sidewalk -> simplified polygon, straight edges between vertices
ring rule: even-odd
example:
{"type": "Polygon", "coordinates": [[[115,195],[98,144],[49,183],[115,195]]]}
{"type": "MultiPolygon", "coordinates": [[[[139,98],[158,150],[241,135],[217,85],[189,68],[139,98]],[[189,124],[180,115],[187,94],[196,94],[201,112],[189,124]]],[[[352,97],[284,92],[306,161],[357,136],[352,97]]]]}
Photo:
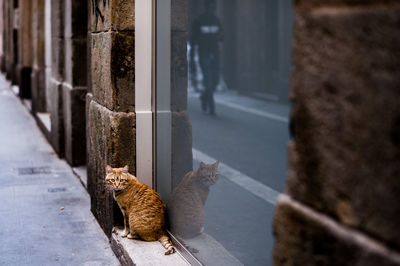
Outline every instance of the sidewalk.
{"type": "Polygon", "coordinates": [[[0,206],[0,265],[120,265],[111,249],[108,240],[94,218],[90,211],[90,200],[87,193],[72,171],[71,167],[63,160],[59,159],[38,128],[33,118],[17,97],[13,94],[2,74],[0,80],[0,206]]]}

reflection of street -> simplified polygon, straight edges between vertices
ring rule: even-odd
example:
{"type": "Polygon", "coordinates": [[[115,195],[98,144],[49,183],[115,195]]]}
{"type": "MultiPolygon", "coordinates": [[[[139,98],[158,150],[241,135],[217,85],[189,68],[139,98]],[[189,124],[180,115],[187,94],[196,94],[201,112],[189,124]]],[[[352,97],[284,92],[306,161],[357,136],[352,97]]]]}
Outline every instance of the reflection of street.
{"type": "Polygon", "coordinates": [[[193,132],[193,145],[194,167],[197,167],[200,161],[210,162],[216,159],[221,160],[220,171],[220,179],[211,189],[206,206],[206,215],[205,232],[221,244],[232,255],[245,265],[271,265],[273,239],[272,234],[272,221],[274,204],[277,194],[283,191],[287,166],[286,145],[288,141],[288,106],[238,96],[233,93],[219,92],[215,94],[217,117],[212,117],[202,113],[197,93],[189,92],[188,103],[193,132]]]}
{"type": "Polygon", "coordinates": [[[289,110],[288,106],[258,100],[254,100],[244,97],[220,92],[215,95],[216,101],[217,117],[210,117],[201,112],[199,100],[194,93],[189,93],[188,108],[192,124],[193,140],[193,148],[194,148],[216,159],[278,191],[283,191],[284,185],[284,177],[287,166],[286,151],[286,145],[289,139],[287,118],[289,110]],[[255,113],[257,110],[259,114],[255,113]]]}

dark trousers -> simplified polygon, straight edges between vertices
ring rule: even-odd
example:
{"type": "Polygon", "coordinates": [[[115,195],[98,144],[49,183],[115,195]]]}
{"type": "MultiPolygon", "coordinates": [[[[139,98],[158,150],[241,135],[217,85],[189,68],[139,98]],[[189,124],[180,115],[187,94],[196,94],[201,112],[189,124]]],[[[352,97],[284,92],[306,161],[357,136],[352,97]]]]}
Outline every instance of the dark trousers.
{"type": "Polygon", "coordinates": [[[202,70],[203,76],[203,81],[204,89],[201,95],[202,108],[204,111],[208,110],[211,114],[215,114],[215,104],[213,95],[215,91],[219,81],[220,70],[219,69],[219,59],[217,55],[208,53],[200,53],[199,56],[200,62],[200,66],[202,70]]]}

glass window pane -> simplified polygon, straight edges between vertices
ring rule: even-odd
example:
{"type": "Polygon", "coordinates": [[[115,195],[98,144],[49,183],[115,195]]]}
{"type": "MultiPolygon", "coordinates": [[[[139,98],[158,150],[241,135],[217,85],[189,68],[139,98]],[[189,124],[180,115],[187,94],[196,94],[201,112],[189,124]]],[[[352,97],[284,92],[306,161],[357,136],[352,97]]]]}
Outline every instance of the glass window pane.
{"type": "Polygon", "coordinates": [[[288,127],[289,105],[288,95],[293,15],[292,0],[191,0],[189,8],[189,40],[187,44],[188,76],[187,94],[171,93],[171,102],[187,101],[187,117],[177,117],[172,109],[171,139],[177,139],[174,123],[181,118],[191,124],[191,146],[184,133],[181,142],[172,144],[173,155],[170,184],[172,191],[168,197],[168,211],[171,230],[175,237],[204,265],[271,265],[273,239],[272,232],[272,221],[275,201],[278,194],[283,192],[287,166],[286,146],[289,139],[288,127]],[[187,153],[176,154],[189,148],[192,152],[192,158],[187,158],[187,153]],[[187,159],[194,168],[181,171],[187,168],[187,159]]]}

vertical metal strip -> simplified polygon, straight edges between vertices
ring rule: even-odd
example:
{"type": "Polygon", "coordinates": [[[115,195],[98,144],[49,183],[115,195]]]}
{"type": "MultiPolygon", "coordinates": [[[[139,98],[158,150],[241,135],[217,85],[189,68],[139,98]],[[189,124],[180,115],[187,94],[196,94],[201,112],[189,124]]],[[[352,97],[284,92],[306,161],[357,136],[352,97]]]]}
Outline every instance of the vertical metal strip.
{"type": "Polygon", "coordinates": [[[154,5],[153,1],[145,0],[136,0],[135,3],[135,100],[136,122],[136,174],[140,181],[154,188],[153,185],[153,125],[152,101],[153,81],[153,61],[154,53],[153,44],[154,40],[153,29],[153,13],[154,5]]]}
{"type": "Polygon", "coordinates": [[[170,79],[171,73],[170,69],[171,59],[171,0],[157,0],[156,3],[156,158],[157,166],[156,170],[157,184],[157,190],[166,202],[171,191],[171,186],[172,182],[171,177],[171,139],[172,141],[171,132],[171,83],[170,79]]]}

